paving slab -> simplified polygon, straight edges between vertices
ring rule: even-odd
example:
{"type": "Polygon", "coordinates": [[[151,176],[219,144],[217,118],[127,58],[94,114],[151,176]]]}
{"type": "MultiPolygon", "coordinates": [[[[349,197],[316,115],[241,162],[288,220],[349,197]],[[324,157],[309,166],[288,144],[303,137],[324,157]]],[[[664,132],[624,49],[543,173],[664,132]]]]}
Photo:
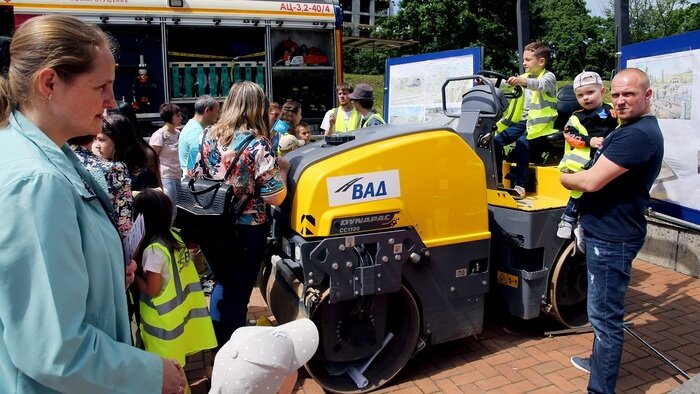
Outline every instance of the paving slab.
{"type": "MultiPolygon", "coordinates": [[[[484,331],[477,336],[429,347],[414,357],[396,378],[377,392],[397,394],[421,393],[578,393],[586,391],[588,375],[572,367],[569,362],[570,356],[590,354],[593,334],[589,332],[545,337],[542,333],[557,328],[548,321],[528,322],[506,319],[487,313],[484,331]]],[[[633,265],[632,278],[626,299],[626,320],[632,323],[634,332],[692,377],[700,372],[700,279],[636,259],[633,265]]],[[[700,393],[700,378],[696,378],[682,390],[682,384],[687,381],[681,374],[657,358],[640,341],[626,333],[617,392],[667,393],[677,389],[679,393],[700,393]]],[[[294,393],[313,394],[324,392],[320,386],[302,369],[294,393]]],[[[249,307],[249,319],[267,316],[274,320],[256,288],[249,307]]]]}

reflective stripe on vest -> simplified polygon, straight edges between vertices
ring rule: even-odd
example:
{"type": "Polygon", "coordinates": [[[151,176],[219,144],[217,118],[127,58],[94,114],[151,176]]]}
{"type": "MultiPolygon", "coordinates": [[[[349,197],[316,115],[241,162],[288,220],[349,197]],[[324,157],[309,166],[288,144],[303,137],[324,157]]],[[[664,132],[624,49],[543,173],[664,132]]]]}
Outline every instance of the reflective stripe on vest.
{"type": "MultiPolygon", "coordinates": [[[[523,115],[525,91],[524,93],[524,89],[522,93],[517,99],[511,99],[505,113],[501,119],[497,123],[497,133],[498,133],[504,130],[508,127],[521,121],[523,115]]],[[[527,73],[519,75],[522,78],[526,78],[528,74],[527,73]]]]}
{"type": "Polygon", "coordinates": [[[187,321],[188,323],[193,318],[199,318],[208,317],[209,313],[207,307],[200,308],[191,310],[184,318],[182,324],[181,324],[170,330],[153,326],[146,323],[142,323],[142,329],[152,336],[165,340],[173,340],[183,335],[187,321]]]}
{"type": "Polygon", "coordinates": [[[141,301],[145,303],[148,306],[156,310],[160,316],[169,313],[182,303],[182,299],[186,298],[186,294],[197,291],[201,290],[201,283],[191,283],[187,285],[184,289],[178,291],[178,289],[181,289],[181,282],[179,277],[177,276],[175,286],[176,296],[171,300],[159,305],[154,305],[152,299],[142,299],[141,301]]]}
{"type": "MultiPolygon", "coordinates": [[[[168,258],[168,266],[171,271],[171,279],[158,296],[152,298],[142,294],[139,305],[141,314],[141,334],[147,351],[154,353],[166,358],[172,358],[184,365],[186,355],[206,349],[214,348],[217,344],[205,299],[194,264],[189,258],[188,250],[183,247],[175,253],[160,243],[154,243],[149,245],[162,251],[168,258]]],[[[178,241],[182,242],[177,234],[173,234],[178,241]]]]}
{"type": "MultiPolygon", "coordinates": [[[[573,173],[581,171],[584,166],[591,160],[591,149],[587,146],[583,148],[573,148],[566,142],[564,147],[565,153],[558,167],[559,171],[573,173]]],[[[572,115],[567,123],[566,127],[570,127],[575,129],[582,135],[587,136],[588,134],[587,130],[581,123],[577,116],[572,115]]],[[[572,189],[571,194],[571,198],[579,198],[583,193],[572,189]]]]}
{"type": "MultiPolygon", "coordinates": [[[[532,94],[532,99],[527,117],[527,139],[529,140],[545,136],[554,133],[554,122],[557,116],[557,101],[556,97],[552,97],[548,93],[535,90],[532,94]]],[[[547,72],[544,68],[537,79],[541,79],[547,72]]]]}
{"type": "Polygon", "coordinates": [[[386,123],[382,117],[378,114],[376,113],[371,114],[366,120],[363,120],[361,127],[362,128],[367,127],[367,122],[368,124],[370,120],[375,119],[379,120],[382,124],[386,124],[386,123]]]}
{"type": "Polygon", "coordinates": [[[360,125],[361,115],[353,108],[350,116],[348,120],[348,124],[346,126],[344,112],[346,111],[340,109],[338,106],[335,110],[335,116],[334,133],[343,133],[351,131],[358,129],[360,125]],[[338,117],[339,112],[344,116],[338,117]]]}

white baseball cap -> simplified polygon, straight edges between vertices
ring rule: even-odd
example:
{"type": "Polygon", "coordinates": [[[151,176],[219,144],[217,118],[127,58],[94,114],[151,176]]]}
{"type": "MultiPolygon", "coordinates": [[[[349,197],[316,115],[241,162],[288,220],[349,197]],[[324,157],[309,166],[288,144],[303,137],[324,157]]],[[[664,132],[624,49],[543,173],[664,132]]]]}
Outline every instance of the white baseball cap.
{"type": "Polygon", "coordinates": [[[602,86],[603,84],[602,79],[598,73],[589,71],[584,71],[576,76],[574,80],[573,85],[574,90],[582,86],[594,84],[602,86]]]}
{"type": "Polygon", "coordinates": [[[296,136],[290,133],[286,133],[280,137],[279,142],[279,147],[281,152],[286,153],[304,145],[304,141],[296,138],[296,136]]]}
{"type": "Polygon", "coordinates": [[[287,376],[302,366],[312,358],[319,345],[318,329],[310,319],[303,318],[276,327],[254,326],[238,328],[216,355],[212,375],[212,384],[209,394],[238,394],[248,393],[273,394],[277,392],[287,376]]]}

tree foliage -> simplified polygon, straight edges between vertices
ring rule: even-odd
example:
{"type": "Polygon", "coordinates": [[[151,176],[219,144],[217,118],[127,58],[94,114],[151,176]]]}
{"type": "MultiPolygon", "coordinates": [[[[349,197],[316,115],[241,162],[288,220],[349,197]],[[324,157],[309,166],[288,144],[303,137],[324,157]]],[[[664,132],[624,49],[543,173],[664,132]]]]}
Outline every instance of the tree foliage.
{"type": "Polygon", "coordinates": [[[479,46],[484,47],[484,67],[499,70],[510,70],[517,66],[517,35],[515,27],[515,0],[504,0],[498,3],[485,0],[450,0],[436,1],[414,0],[402,0],[399,12],[394,16],[386,19],[380,26],[375,35],[382,38],[388,38],[417,41],[417,44],[402,49],[401,54],[406,55],[457,49],[479,46]]]}
{"type": "MultiPolygon", "coordinates": [[[[700,29],[700,4],[690,4],[688,0],[629,0],[630,42],[637,42],[664,37],[689,31],[700,29]]],[[[613,16],[614,2],[611,0],[606,10],[607,15],[611,20],[613,16]]]]}
{"type": "Polygon", "coordinates": [[[346,73],[357,74],[379,75],[384,73],[386,59],[393,57],[398,56],[398,52],[394,51],[380,50],[369,48],[349,48],[344,50],[344,70],[346,73]]]}
{"type": "Polygon", "coordinates": [[[674,33],[687,32],[700,29],[700,4],[695,3],[684,9],[678,10],[674,13],[674,18],[679,21],[677,27],[678,25],[678,31],[674,33]]]}
{"type": "MultiPolygon", "coordinates": [[[[484,68],[509,74],[518,72],[519,55],[517,51],[516,0],[505,0],[498,2],[490,0],[401,0],[399,11],[393,16],[381,21],[373,36],[383,38],[418,41],[415,45],[392,51],[379,51],[370,49],[350,50],[345,51],[346,71],[356,73],[383,73],[385,58],[480,46],[484,48],[484,68]]],[[[604,17],[591,16],[584,0],[530,0],[530,10],[531,40],[545,41],[553,47],[553,62],[551,67],[559,80],[573,79],[581,70],[592,70],[606,77],[615,65],[615,31],[611,0],[604,17]]],[[[688,0],[629,0],[630,12],[630,34],[632,42],[657,38],[688,31],[700,29],[700,4],[690,4],[688,0]]]]}
{"type": "Polygon", "coordinates": [[[584,0],[531,0],[532,26],[532,38],[547,42],[553,48],[553,60],[552,69],[560,80],[565,79],[570,80],[583,70],[595,71],[602,75],[609,74],[614,67],[615,40],[612,20],[590,16],[584,0]]]}

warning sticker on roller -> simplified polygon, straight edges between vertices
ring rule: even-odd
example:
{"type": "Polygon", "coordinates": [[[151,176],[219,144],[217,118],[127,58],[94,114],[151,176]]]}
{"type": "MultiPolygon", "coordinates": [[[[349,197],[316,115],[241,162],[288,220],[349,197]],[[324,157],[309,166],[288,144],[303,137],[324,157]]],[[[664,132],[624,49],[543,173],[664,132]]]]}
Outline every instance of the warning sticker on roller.
{"type": "Polygon", "coordinates": [[[517,276],[506,273],[505,272],[497,271],[497,282],[504,285],[515,288],[518,288],[518,278],[517,276]]]}

